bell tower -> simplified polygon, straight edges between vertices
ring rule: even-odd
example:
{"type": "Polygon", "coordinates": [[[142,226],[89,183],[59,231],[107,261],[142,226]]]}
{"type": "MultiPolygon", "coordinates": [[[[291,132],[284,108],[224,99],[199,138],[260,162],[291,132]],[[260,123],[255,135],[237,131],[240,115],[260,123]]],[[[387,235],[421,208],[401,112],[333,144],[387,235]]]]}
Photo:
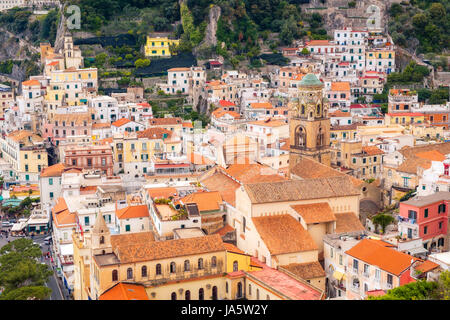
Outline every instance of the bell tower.
{"type": "Polygon", "coordinates": [[[98,212],[96,220],[94,226],[91,230],[92,238],[91,246],[92,254],[95,255],[112,253],[112,248],[110,240],[110,232],[107,226],[103,216],[101,212],[98,212]]]}
{"type": "Polygon", "coordinates": [[[297,101],[291,103],[289,127],[290,131],[290,152],[289,165],[290,169],[294,167],[303,156],[312,158],[320,163],[331,166],[330,137],[330,121],[327,114],[327,108],[323,100],[323,84],[314,74],[310,73],[302,78],[298,88],[297,101]]]}

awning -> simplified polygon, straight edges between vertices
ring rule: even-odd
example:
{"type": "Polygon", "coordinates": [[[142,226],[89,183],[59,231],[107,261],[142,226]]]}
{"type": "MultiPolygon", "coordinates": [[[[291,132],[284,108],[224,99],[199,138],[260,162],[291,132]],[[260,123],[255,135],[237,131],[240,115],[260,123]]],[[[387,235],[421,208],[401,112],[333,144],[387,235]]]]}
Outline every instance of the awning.
{"type": "Polygon", "coordinates": [[[61,255],[73,255],[73,244],[65,244],[60,246],[61,251],[61,255]]]}
{"type": "Polygon", "coordinates": [[[346,280],[346,276],[345,274],[340,272],[336,270],[335,272],[334,270],[333,277],[336,279],[340,281],[342,280],[346,280]]]}

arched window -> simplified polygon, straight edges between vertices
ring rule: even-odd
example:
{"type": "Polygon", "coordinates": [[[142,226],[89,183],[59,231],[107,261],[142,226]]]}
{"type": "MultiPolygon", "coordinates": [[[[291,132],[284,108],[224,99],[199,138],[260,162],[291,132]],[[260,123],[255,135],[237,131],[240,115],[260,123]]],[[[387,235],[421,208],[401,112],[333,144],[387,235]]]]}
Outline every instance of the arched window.
{"type": "Polygon", "coordinates": [[[212,289],[212,300],[218,300],[218,297],[217,286],[214,286],[212,289]]]}
{"type": "Polygon", "coordinates": [[[300,147],[304,147],[306,144],[306,130],[301,126],[297,126],[297,127],[295,130],[295,146],[300,147]]]}
{"type": "Polygon", "coordinates": [[[217,265],[217,260],[216,256],[213,256],[211,260],[211,267],[216,267],[217,265]]]}
{"type": "Polygon", "coordinates": [[[203,260],[204,259],[200,258],[198,260],[198,269],[203,269],[203,260]]]}
{"type": "Polygon", "coordinates": [[[147,268],[146,266],[142,266],[141,271],[142,277],[147,277],[147,268]]]}
{"type": "Polygon", "coordinates": [[[205,289],[201,288],[199,290],[199,300],[204,300],[204,290],[205,289]]]}
{"type": "Polygon", "coordinates": [[[171,300],[177,300],[177,297],[176,292],[172,292],[171,296],[171,300]]]}
{"type": "Polygon", "coordinates": [[[117,270],[113,270],[112,273],[112,281],[118,281],[118,272],[117,270]]]}
{"type": "Polygon", "coordinates": [[[305,113],[305,107],[303,104],[301,107],[301,114],[304,115],[305,113]]]}
{"type": "Polygon", "coordinates": [[[318,131],[317,140],[317,146],[322,146],[324,143],[324,136],[321,126],[318,131]]]}
{"type": "Polygon", "coordinates": [[[133,277],[133,273],[132,268],[128,268],[127,271],[127,279],[132,279],[133,277]]]}
{"type": "Polygon", "coordinates": [[[190,264],[189,260],[185,260],[184,263],[184,271],[190,271],[190,264]]]}
{"type": "Polygon", "coordinates": [[[317,115],[320,115],[320,104],[318,104],[316,108],[316,111],[317,115]]]}
{"type": "Polygon", "coordinates": [[[191,300],[191,297],[190,290],[187,290],[185,293],[185,300],[191,300]]]}
{"type": "Polygon", "coordinates": [[[237,285],[237,298],[241,298],[242,296],[242,284],[240,281],[237,285]]]}
{"type": "Polygon", "coordinates": [[[100,244],[104,244],[104,236],[101,236],[100,239],[100,244]]]}
{"type": "Polygon", "coordinates": [[[234,261],[233,264],[233,272],[236,271],[238,271],[238,261],[234,261]]]}
{"type": "Polygon", "coordinates": [[[161,273],[161,264],[157,264],[156,267],[156,275],[161,275],[162,271],[161,273]]]}
{"type": "Polygon", "coordinates": [[[175,273],[176,271],[176,266],[175,262],[171,262],[170,265],[170,273],[175,273]]]}

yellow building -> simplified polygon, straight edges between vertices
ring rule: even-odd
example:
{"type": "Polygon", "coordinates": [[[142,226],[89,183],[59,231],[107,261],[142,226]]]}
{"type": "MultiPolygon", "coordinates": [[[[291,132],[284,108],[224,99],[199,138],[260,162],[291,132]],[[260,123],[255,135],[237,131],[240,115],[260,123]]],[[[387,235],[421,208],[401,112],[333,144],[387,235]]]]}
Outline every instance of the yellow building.
{"type": "Polygon", "coordinates": [[[145,56],[160,56],[169,57],[173,54],[170,51],[170,46],[173,45],[178,45],[180,40],[170,39],[167,37],[151,37],[147,36],[147,41],[145,47],[145,56]]]}
{"type": "Polygon", "coordinates": [[[343,140],[352,140],[356,138],[357,132],[358,124],[354,123],[355,124],[345,125],[336,125],[330,128],[330,138],[332,145],[338,143],[343,140]]]}
{"type": "Polygon", "coordinates": [[[11,133],[5,137],[0,139],[2,150],[2,158],[10,164],[16,175],[16,179],[20,181],[24,181],[28,182],[33,181],[38,182],[40,173],[43,168],[48,166],[48,155],[43,142],[43,138],[27,130],[18,130],[11,133]]]}
{"type": "Polygon", "coordinates": [[[388,125],[399,124],[405,126],[416,123],[420,124],[425,122],[425,115],[422,113],[403,112],[405,113],[390,113],[386,114],[385,119],[385,123],[388,125]]]}

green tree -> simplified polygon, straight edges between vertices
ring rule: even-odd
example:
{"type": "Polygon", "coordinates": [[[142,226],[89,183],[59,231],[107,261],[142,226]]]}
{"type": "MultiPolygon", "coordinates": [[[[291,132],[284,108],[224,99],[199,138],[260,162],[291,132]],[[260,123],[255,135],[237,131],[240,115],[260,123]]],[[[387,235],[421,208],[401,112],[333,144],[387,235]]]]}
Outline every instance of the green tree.
{"type": "Polygon", "coordinates": [[[33,298],[44,299],[48,297],[51,291],[44,289],[39,290],[37,287],[45,288],[44,285],[48,278],[52,273],[46,264],[41,264],[38,259],[42,254],[38,245],[33,244],[33,240],[22,238],[12,241],[0,249],[0,284],[5,290],[2,294],[2,298],[10,296],[15,299],[22,299],[33,298]],[[28,287],[30,289],[23,289],[28,287]]]}
{"type": "Polygon", "coordinates": [[[1,295],[0,296],[0,300],[43,300],[48,299],[51,293],[51,289],[45,286],[28,286],[24,287],[21,287],[17,289],[12,290],[1,295]]]}
{"type": "Polygon", "coordinates": [[[369,295],[368,300],[425,300],[429,299],[438,286],[436,282],[430,282],[423,280],[418,281],[414,282],[389,290],[386,295],[375,297],[369,295]]]}
{"type": "Polygon", "coordinates": [[[148,59],[137,59],[134,64],[135,64],[136,69],[137,68],[141,68],[146,67],[150,65],[150,60],[148,59]]]}
{"type": "Polygon", "coordinates": [[[385,230],[387,226],[395,221],[395,220],[393,216],[389,214],[385,214],[381,213],[382,214],[378,214],[372,218],[372,220],[376,227],[377,226],[381,226],[382,230],[382,233],[385,233],[386,230],[385,230]]]}

